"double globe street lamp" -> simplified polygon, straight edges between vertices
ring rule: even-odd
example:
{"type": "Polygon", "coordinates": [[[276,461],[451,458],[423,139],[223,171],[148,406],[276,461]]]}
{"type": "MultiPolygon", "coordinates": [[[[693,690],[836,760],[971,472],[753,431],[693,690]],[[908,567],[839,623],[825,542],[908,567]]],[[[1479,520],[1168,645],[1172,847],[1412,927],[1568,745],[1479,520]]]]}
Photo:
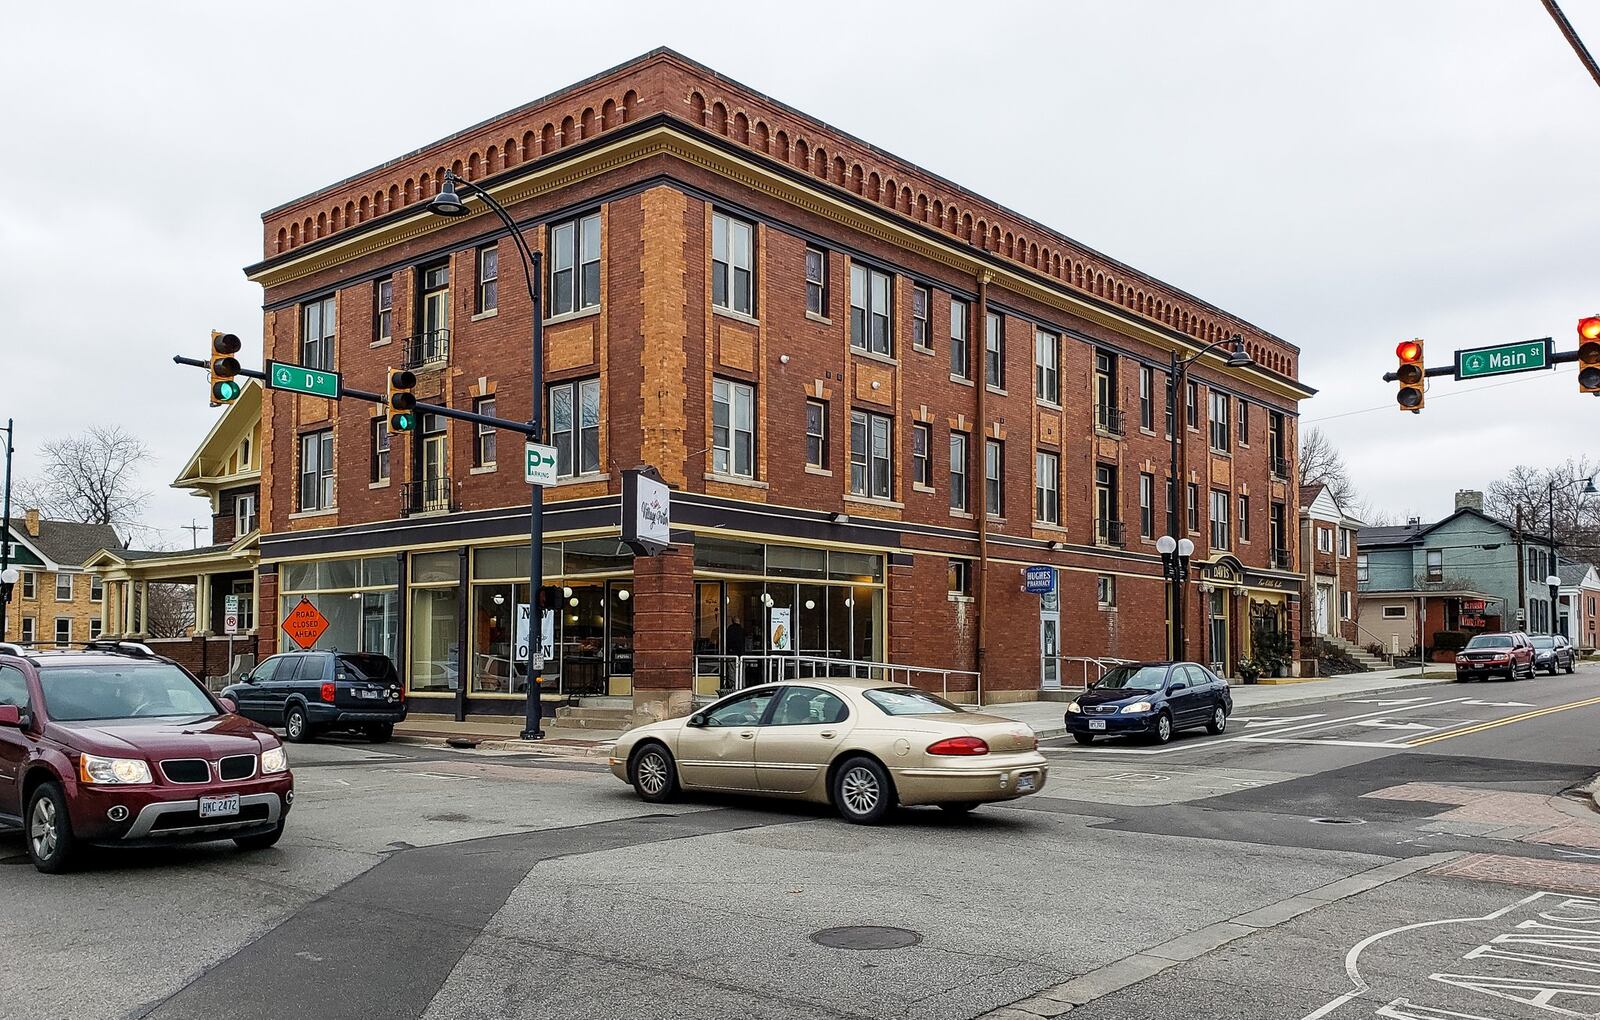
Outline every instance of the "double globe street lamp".
{"type": "Polygon", "coordinates": [[[1194,550],[1194,543],[1188,538],[1176,539],[1170,535],[1163,535],[1156,541],[1156,547],[1162,558],[1164,579],[1167,587],[1167,608],[1169,623],[1169,644],[1170,658],[1174,661],[1183,661],[1186,657],[1184,652],[1185,644],[1183,601],[1184,590],[1190,559],[1194,550]]]}

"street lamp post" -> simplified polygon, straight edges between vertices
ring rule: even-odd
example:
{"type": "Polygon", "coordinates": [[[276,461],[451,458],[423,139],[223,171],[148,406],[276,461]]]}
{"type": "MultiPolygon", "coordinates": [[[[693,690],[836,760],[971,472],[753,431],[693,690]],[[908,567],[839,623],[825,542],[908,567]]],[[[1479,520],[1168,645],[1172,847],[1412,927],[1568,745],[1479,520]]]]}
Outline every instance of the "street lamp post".
{"type": "MultiPolygon", "coordinates": [[[[1176,348],[1170,353],[1168,406],[1172,411],[1172,425],[1170,439],[1170,494],[1169,507],[1175,530],[1181,530],[1176,524],[1182,515],[1180,490],[1186,493],[1179,476],[1180,452],[1188,417],[1188,406],[1185,402],[1181,421],[1178,411],[1180,393],[1187,399],[1187,373],[1191,365],[1212,351],[1231,342],[1225,363],[1230,368],[1250,367],[1254,362],[1244,346],[1241,334],[1234,334],[1231,338],[1217,340],[1201,348],[1187,358],[1180,358],[1176,348]]],[[[1185,604],[1185,584],[1189,557],[1193,550],[1193,542],[1186,538],[1174,543],[1173,549],[1163,553],[1163,563],[1167,563],[1173,551],[1177,551],[1182,573],[1173,573],[1172,604],[1174,614],[1172,657],[1174,661],[1186,661],[1185,604]]]]}
{"type": "Polygon", "coordinates": [[[1156,541],[1156,547],[1162,558],[1164,579],[1166,583],[1169,627],[1169,657],[1171,661],[1181,661],[1185,659],[1184,649],[1186,645],[1184,606],[1184,587],[1188,572],[1190,558],[1194,550],[1194,543],[1189,538],[1177,539],[1170,535],[1163,535],[1156,541]]]}
{"type": "Polygon", "coordinates": [[[18,574],[10,565],[10,558],[12,542],[10,530],[12,465],[14,450],[14,419],[7,418],[3,450],[5,457],[3,503],[0,507],[0,641],[5,640],[7,632],[7,617],[8,605],[18,574]]]}
{"type": "Polygon", "coordinates": [[[1545,579],[1550,591],[1550,611],[1549,632],[1552,636],[1558,633],[1557,627],[1559,612],[1559,589],[1561,582],[1560,575],[1552,573],[1545,579]]]}
{"type": "MultiPolygon", "coordinates": [[[[517,225],[506,209],[485,190],[472,182],[459,179],[447,169],[439,193],[428,203],[428,212],[453,219],[470,213],[458,190],[474,195],[499,218],[509,232],[523,261],[531,314],[531,398],[530,417],[525,432],[527,441],[538,443],[542,437],[543,373],[543,317],[540,299],[541,253],[531,250],[517,225]]],[[[543,507],[543,487],[530,482],[530,571],[525,718],[525,727],[520,735],[523,740],[542,740],[542,621],[538,606],[538,593],[542,585],[543,507]]]]}

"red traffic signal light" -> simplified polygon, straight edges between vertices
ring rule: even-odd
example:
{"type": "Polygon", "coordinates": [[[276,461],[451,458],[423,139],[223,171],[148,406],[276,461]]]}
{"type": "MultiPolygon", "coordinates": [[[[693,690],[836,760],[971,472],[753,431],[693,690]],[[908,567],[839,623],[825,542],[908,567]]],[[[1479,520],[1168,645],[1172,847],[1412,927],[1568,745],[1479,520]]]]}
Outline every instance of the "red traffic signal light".
{"type": "Polygon", "coordinates": [[[242,367],[235,356],[242,347],[241,341],[236,335],[213,330],[211,334],[211,350],[209,355],[210,405],[214,407],[233,402],[239,395],[242,388],[235,378],[242,367]]]}
{"type": "Polygon", "coordinates": [[[416,423],[416,398],[413,391],[417,381],[414,372],[389,368],[386,374],[387,429],[392,433],[405,433],[414,430],[416,423]]]}
{"type": "Polygon", "coordinates": [[[1580,341],[1578,353],[1578,380],[1580,392],[1600,395],[1600,314],[1579,319],[1578,330],[1580,341]]]}
{"type": "Polygon", "coordinates": [[[1417,412],[1424,406],[1424,387],[1425,375],[1423,342],[1419,340],[1406,340],[1396,346],[1396,355],[1400,363],[1395,373],[1395,378],[1399,385],[1396,396],[1398,406],[1403,410],[1417,412]]]}

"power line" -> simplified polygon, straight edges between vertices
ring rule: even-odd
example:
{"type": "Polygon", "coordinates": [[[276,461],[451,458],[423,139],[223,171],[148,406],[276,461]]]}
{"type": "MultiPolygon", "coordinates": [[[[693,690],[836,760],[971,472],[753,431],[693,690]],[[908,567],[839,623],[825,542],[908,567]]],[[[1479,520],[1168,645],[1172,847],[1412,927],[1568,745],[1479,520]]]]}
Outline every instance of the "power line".
{"type": "Polygon", "coordinates": [[[1544,6],[1596,83],[1600,86],[1600,66],[1589,52],[1571,24],[1554,0],[1542,0],[1544,6]]]}
{"type": "MultiPolygon", "coordinates": [[[[1515,384],[1549,378],[1541,374],[1530,373],[1516,378],[1436,395],[1430,394],[1428,398],[1431,401],[1469,394],[1515,384]]],[[[1391,403],[1382,405],[1324,416],[1319,418],[1303,419],[1301,424],[1310,424],[1379,411],[1394,411],[1397,405],[1391,403]]],[[[1554,370],[1560,372],[1563,366],[1557,365],[1554,370]]]]}

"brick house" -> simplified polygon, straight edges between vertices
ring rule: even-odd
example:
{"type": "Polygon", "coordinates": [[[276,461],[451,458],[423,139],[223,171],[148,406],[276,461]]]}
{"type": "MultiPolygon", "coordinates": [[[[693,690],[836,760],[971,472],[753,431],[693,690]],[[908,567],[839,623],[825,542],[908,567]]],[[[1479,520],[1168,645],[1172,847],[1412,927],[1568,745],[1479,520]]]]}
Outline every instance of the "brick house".
{"type": "Polygon", "coordinates": [[[1593,650],[1600,646],[1597,642],[1597,632],[1600,628],[1600,572],[1592,564],[1561,559],[1558,571],[1562,581],[1559,592],[1558,630],[1565,634],[1573,645],[1584,650],[1593,650]]]}
{"type": "Polygon", "coordinates": [[[101,576],[84,565],[91,556],[104,547],[121,545],[121,540],[112,526],[45,519],[38,510],[28,509],[22,518],[12,518],[7,529],[0,529],[0,542],[10,541],[9,562],[20,574],[7,609],[2,640],[43,647],[85,642],[100,635],[104,592],[101,576]]]}
{"type": "MultiPolygon", "coordinates": [[[[1189,598],[1191,655],[1236,663],[1259,627],[1297,628],[1294,465],[1298,402],[1314,392],[1297,381],[1298,348],[1262,329],[672,52],[659,50],[264,213],[264,259],[246,270],[264,288],[264,357],[339,371],[348,385],[381,391],[388,366],[416,369],[419,399],[524,420],[530,412],[529,310],[515,244],[490,214],[445,221],[423,211],[448,168],[492,191],[545,261],[546,419],[561,460],[561,481],[547,490],[545,576],[566,589],[547,674],[568,693],[630,695],[647,711],[679,711],[733,655],[769,652],[773,613],[787,611],[796,654],[982,672],[985,699],[1026,698],[1068,679],[1070,657],[1163,657],[1167,614],[1155,538],[1180,529],[1196,542],[1195,575],[1208,589],[1189,598]],[[636,561],[617,544],[621,469],[653,464],[673,487],[674,549],[636,561]],[[1177,409],[1164,396],[1169,358],[1238,334],[1255,364],[1238,370],[1209,355],[1194,365],[1177,409]],[[1046,599],[1020,592],[1024,565],[1055,567],[1059,594],[1046,599]],[[1178,507],[1165,506],[1172,422],[1184,439],[1178,507]]],[[[331,620],[323,644],[392,654],[418,703],[457,713],[517,711],[523,681],[510,651],[515,607],[527,604],[527,500],[516,437],[424,415],[418,430],[392,446],[373,405],[268,392],[262,410],[269,469],[262,489],[261,652],[280,648],[279,617],[305,599],[331,620]]],[[[973,680],[925,673],[917,681],[970,700],[973,680]]]]}
{"type": "Polygon", "coordinates": [[[1303,568],[1301,629],[1302,657],[1309,659],[1318,657],[1315,641],[1329,641],[1349,651],[1359,650],[1358,595],[1359,530],[1363,523],[1349,514],[1324,484],[1300,486],[1299,561],[1303,568]]]}

